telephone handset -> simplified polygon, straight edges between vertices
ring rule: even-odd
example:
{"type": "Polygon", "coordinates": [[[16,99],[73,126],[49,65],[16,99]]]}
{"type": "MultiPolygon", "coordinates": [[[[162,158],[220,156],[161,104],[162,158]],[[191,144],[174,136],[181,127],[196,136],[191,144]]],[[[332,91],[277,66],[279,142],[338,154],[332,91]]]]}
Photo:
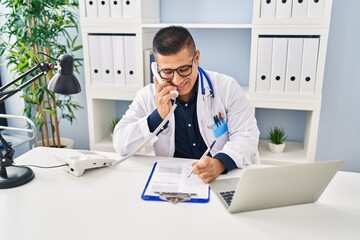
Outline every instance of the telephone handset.
{"type": "MultiPolygon", "coordinates": [[[[155,77],[160,84],[163,80],[159,74],[158,71],[157,67],[157,63],[156,62],[152,62],[151,65],[152,72],[155,77]]],[[[171,90],[170,93],[172,94],[176,94],[176,97],[174,98],[177,98],[179,94],[177,90],[171,90]]]]}

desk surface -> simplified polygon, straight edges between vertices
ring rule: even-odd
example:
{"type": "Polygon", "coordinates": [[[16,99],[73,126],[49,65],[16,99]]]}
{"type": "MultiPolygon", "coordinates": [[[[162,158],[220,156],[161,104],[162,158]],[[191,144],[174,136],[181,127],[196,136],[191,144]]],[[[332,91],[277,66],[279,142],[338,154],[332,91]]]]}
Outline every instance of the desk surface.
{"type": "MultiPolygon", "coordinates": [[[[32,168],[36,175],[33,181],[21,187],[0,191],[0,236],[1,240],[84,239],[93,240],[134,239],[271,239],[359,239],[360,233],[360,173],[338,172],[321,197],[316,203],[233,214],[228,213],[214,194],[210,194],[210,202],[206,204],[192,203],[180,203],[175,205],[164,202],[145,201],[141,199],[141,194],[154,162],[162,157],[136,156],[113,168],[90,170],[80,177],[75,177],[58,168],[46,169],[32,168]]],[[[51,153],[56,149],[38,147],[15,159],[16,164],[27,164],[50,165],[57,164],[51,153]]]]}

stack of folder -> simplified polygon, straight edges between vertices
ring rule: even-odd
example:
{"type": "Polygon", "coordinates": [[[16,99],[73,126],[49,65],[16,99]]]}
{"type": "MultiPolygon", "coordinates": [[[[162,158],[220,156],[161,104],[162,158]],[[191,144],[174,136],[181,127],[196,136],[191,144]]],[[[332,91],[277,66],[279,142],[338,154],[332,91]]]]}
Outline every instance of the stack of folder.
{"type": "Polygon", "coordinates": [[[319,36],[272,36],[260,35],[258,41],[257,67],[256,80],[256,92],[300,94],[314,94],[315,89],[317,65],[319,44],[320,40],[319,36]]]}
{"type": "Polygon", "coordinates": [[[143,86],[143,80],[139,76],[139,72],[136,68],[136,35],[120,35],[92,34],[88,36],[90,68],[91,74],[91,83],[95,85],[105,85],[128,86],[143,86]]]}
{"type": "Polygon", "coordinates": [[[126,18],[135,17],[135,0],[113,0],[115,1],[107,0],[86,0],[86,17],[89,18],[126,18]]]}
{"type": "Polygon", "coordinates": [[[260,18],[319,18],[323,16],[324,2],[326,0],[261,0],[260,18]]]}

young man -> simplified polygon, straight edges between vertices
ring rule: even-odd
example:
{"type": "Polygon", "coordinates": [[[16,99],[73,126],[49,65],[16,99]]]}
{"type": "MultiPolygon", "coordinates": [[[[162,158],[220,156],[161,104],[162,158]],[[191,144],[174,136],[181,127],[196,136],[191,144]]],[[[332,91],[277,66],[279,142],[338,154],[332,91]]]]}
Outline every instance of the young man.
{"type": "Polygon", "coordinates": [[[219,73],[202,70],[199,66],[200,62],[200,51],[196,49],[193,38],[187,29],[177,26],[171,26],[159,30],[153,40],[153,50],[161,80],[154,78],[154,83],[147,86],[138,92],[136,97],[125,114],[115,128],[113,135],[115,149],[122,155],[130,153],[148,137],[168,114],[174,102],[178,105],[162,131],[148,143],[154,146],[155,155],[199,159],[211,144],[216,141],[209,154],[201,161],[193,162],[194,172],[205,182],[211,182],[221,174],[236,168],[241,168],[251,163],[251,158],[256,154],[259,138],[259,132],[254,114],[254,110],[250,105],[243,91],[235,79],[219,73]],[[177,90],[178,96],[171,90],[177,90]]]}

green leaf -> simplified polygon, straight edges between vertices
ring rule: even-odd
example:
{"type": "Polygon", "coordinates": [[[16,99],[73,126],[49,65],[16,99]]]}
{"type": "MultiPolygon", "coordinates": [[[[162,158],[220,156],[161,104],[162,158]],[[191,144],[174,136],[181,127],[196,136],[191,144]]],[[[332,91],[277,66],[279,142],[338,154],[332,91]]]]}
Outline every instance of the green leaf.
{"type": "Polygon", "coordinates": [[[275,127],[269,129],[267,136],[269,142],[276,144],[282,144],[287,138],[285,130],[283,127],[279,127],[275,126],[275,127]]]}

